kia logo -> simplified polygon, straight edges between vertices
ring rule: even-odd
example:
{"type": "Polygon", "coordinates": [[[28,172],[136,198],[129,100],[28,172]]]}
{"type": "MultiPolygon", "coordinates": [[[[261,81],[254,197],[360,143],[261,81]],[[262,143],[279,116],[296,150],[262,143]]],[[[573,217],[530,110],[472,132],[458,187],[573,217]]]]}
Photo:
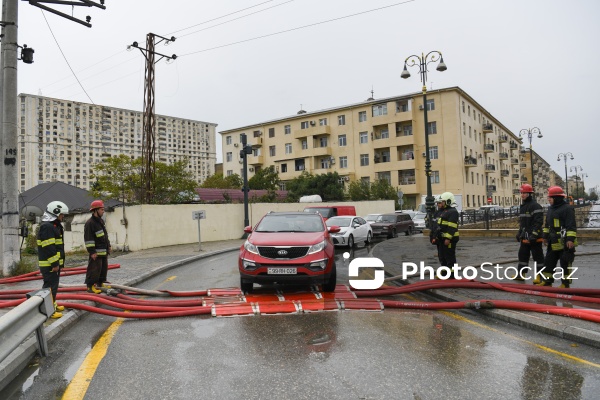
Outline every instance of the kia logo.
{"type": "Polygon", "coordinates": [[[281,251],[280,249],[277,253],[278,255],[283,256],[287,255],[288,253],[288,251],[283,249],[281,251]]]}

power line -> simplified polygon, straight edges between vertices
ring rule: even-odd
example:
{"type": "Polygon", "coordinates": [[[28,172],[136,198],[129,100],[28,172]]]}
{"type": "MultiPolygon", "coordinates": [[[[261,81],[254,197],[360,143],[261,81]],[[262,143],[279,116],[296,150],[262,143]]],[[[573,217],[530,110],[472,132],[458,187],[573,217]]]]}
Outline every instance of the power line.
{"type": "Polygon", "coordinates": [[[352,17],[385,9],[404,4],[416,1],[417,0],[407,0],[405,1],[385,6],[348,15],[331,19],[310,24],[285,30],[264,35],[239,41],[226,44],[192,52],[184,54],[179,56],[179,58],[208,51],[231,46],[234,45],[247,42],[265,38],[302,29],[319,25],[352,17]]]}
{"type": "Polygon", "coordinates": [[[43,11],[41,11],[45,21],[46,21],[48,27],[54,39],[56,44],[60,51],[64,59],[72,73],[75,78],[86,95],[92,104],[95,104],[81,83],[78,78],[67,59],[51,28],[49,23],[43,11]]]}

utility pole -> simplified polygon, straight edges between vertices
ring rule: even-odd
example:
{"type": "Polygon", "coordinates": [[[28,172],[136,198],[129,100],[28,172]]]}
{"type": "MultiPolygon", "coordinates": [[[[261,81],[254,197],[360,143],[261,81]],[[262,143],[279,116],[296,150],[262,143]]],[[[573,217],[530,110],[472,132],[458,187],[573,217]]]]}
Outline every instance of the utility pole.
{"type": "Polygon", "coordinates": [[[163,41],[167,44],[175,41],[176,37],[167,38],[148,32],[146,40],[146,48],[140,48],[137,41],[127,48],[135,47],[139,49],[145,58],[145,76],[144,99],[144,108],[142,150],[142,186],[140,195],[142,203],[152,203],[154,195],[155,183],[155,160],[156,140],[155,136],[156,128],[155,99],[155,72],[154,65],[163,58],[167,58],[168,61],[177,59],[176,55],[169,56],[155,52],[155,46],[163,41]],[[155,55],[160,55],[159,59],[155,61],[155,55]],[[157,43],[156,39],[157,37],[161,39],[157,43]]]}
{"type": "MultiPolygon", "coordinates": [[[[1,115],[0,120],[1,137],[0,142],[1,159],[0,164],[0,180],[2,184],[2,189],[0,201],[0,234],[1,268],[5,276],[10,274],[20,259],[19,226],[19,203],[18,198],[19,176],[18,143],[18,113],[17,61],[21,60],[29,64],[33,63],[33,49],[18,45],[18,6],[19,0],[4,0],[2,14],[2,35],[0,49],[0,111],[1,115]],[[21,48],[21,59],[17,54],[17,48],[21,48]]],[[[85,22],[71,16],[59,12],[39,3],[67,4],[67,2],[59,2],[55,0],[31,0],[30,4],[90,27],[91,17],[87,16],[85,22]]],[[[68,1],[68,5],[75,6],[98,7],[104,9],[103,0],[98,4],[90,0],[78,1],[68,1]]]]}

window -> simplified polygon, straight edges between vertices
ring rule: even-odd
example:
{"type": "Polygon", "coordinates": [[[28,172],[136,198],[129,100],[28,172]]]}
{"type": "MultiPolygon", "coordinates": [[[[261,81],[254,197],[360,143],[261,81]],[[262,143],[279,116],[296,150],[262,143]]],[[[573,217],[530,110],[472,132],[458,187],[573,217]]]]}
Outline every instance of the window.
{"type": "Polygon", "coordinates": [[[347,156],[343,156],[339,158],[339,168],[348,168],[348,161],[347,156]]]}
{"type": "Polygon", "coordinates": [[[466,135],[466,123],[463,122],[463,135],[466,135]]]}
{"type": "Polygon", "coordinates": [[[431,174],[431,183],[434,184],[440,183],[440,180],[439,171],[432,171],[431,174]]]}
{"type": "Polygon", "coordinates": [[[227,145],[231,145],[232,143],[232,137],[230,136],[226,136],[226,143],[227,145]]]}
{"type": "Polygon", "coordinates": [[[385,139],[389,138],[389,133],[388,129],[383,129],[380,133],[380,137],[381,139],[385,139]]]}
{"type": "Polygon", "coordinates": [[[273,138],[275,135],[275,128],[269,128],[269,138],[273,138]]]}
{"type": "Polygon", "coordinates": [[[470,104],[467,109],[468,109],[468,112],[467,113],[469,117],[471,114],[471,109],[470,104]]]}
{"type": "Polygon", "coordinates": [[[345,125],[345,115],[341,115],[339,116],[338,117],[338,125],[345,125]]]}
{"type": "Polygon", "coordinates": [[[330,165],[330,157],[324,157],[326,158],[321,158],[320,163],[322,169],[328,169],[330,165]]]}
{"type": "Polygon", "coordinates": [[[369,155],[367,154],[361,154],[360,157],[360,165],[363,166],[368,166],[369,164],[369,155]]]}
{"type": "Polygon", "coordinates": [[[462,101],[462,111],[464,114],[465,110],[465,103],[466,102],[462,101]]]}
{"type": "Polygon", "coordinates": [[[319,119],[319,126],[326,126],[327,124],[327,118],[321,118],[323,119],[319,119]]]}
{"type": "Polygon", "coordinates": [[[303,139],[301,142],[301,146],[303,150],[309,149],[308,148],[308,144],[306,139],[303,139]]]}
{"type": "Polygon", "coordinates": [[[426,104],[427,106],[427,111],[431,111],[435,110],[435,104],[433,99],[429,100],[428,99],[426,104]]]}
{"type": "Polygon", "coordinates": [[[429,149],[429,158],[432,159],[438,159],[438,146],[431,146],[429,149]]]}
{"type": "Polygon", "coordinates": [[[287,164],[281,164],[281,172],[283,173],[287,172],[287,164]]]}
{"type": "Polygon", "coordinates": [[[309,127],[309,123],[308,121],[304,121],[302,122],[301,123],[301,129],[308,129],[309,127]]]}
{"type": "Polygon", "coordinates": [[[346,135],[344,134],[340,135],[338,135],[338,144],[340,147],[344,147],[348,144],[347,143],[346,135]]]}
{"type": "Polygon", "coordinates": [[[290,143],[286,143],[285,146],[285,154],[291,154],[292,152],[292,144],[290,143]]]}
{"type": "Polygon", "coordinates": [[[286,135],[291,134],[291,125],[285,125],[284,128],[284,134],[286,135]]]}
{"type": "Polygon", "coordinates": [[[472,138],[472,129],[469,125],[469,138],[472,138]]]}
{"type": "Polygon", "coordinates": [[[368,133],[366,132],[360,132],[359,135],[359,143],[362,144],[368,143],[368,133]]]}
{"type": "Polygon", "coordinates": [[[383,115],[387,115],[387,104],[381,104],[377,105],[373,105],[372,108],[372,116],[374,117],[383,115]]]}
{"type": "Polygon", "coordinates": [[[226,160],[227,162],[231,162],[232,160],[232,152],[227,152],[226,155],[226,160]]]}
{"type": "Polygon", "coordinates": [[[227,170],[227,171],[226,175],[229,176],[233,175],[233,171],[231,170],[227,170]]]}
{"type": "Polygon", "coordinates": [[[428,122],[427,127],[427,134],[437,134],[437,125],[435,121],[433,122],[428,122]]]}
{"type": "Polygon", "coordinates": [[[366,111],[362,111],[358,113],[358,118],[359,122],[366,122],[367,120],[366,111]]]}
{"type": "Polygon", "coordinates": [[[328,142],[327,137],[322,137],[320,138],[319,139],[319,147],[326,147],[328,146],[328,142]]]}
{"type": "Polygon", "coordinates": [[[413,134],[412,131],[412,125],[405,125],[403,126],[402,127],[402,136],[410,136],[413,134]]]}
{"type": "Polygon", "coordinates": [[[409,111],[409,105],[408,101],[400,102],[402,101],[397,101],[396,104],[396,112],[405,112],[409,111]]]}
{"type": "Polygon", "coordinates": [[[273,157],[276,155],[276,146],[269,146],[269,154],[272,158],[273,157]]]}

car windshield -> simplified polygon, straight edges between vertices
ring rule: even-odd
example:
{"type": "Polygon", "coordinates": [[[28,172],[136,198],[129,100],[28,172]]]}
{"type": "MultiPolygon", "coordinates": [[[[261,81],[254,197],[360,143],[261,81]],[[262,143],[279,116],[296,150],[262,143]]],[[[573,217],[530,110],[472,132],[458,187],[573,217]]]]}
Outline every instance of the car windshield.
{"type": "Polygon", "coordinates": [[[413,220],[421,219],[425,219],[426,215],[426,213],[417,212],[413,218],[413,220]]]}
{"type": "Polygon", "coordinates": [[[324,230],[324,228],[321,217],[315,214],[299,214],[297,215],[266,215],[255,229],[255,232],[319,232],[324,230]]]}
{"type": "Polygon", "coordinates": [[[365,220],[369,222],[376,221],[380,214],[370,214],[365,217],[365,220]]]}
{"type": "Polygon", "coordinates": [[[352,217],[335,217],[331,218],[326,221],[326,225],[329,227],[333,226],[348,227],[351,225],[352,221],[352,217]]]}
{"type": "Polygon", "coordinates": [[[377,218],[376,222],[383,222],[385,223],[396,222],[396,215],[382,215],[377,218]]]}

